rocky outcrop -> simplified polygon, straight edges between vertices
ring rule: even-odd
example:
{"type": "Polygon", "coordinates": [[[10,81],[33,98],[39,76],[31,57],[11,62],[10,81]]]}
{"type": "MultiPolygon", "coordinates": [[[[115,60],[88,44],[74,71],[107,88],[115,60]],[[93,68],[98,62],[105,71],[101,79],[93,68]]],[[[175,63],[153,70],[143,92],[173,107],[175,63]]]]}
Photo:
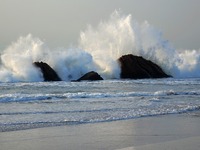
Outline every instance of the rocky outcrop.
{"type": "MultiPolygon", "coordinates": [[[[158,66],[158,65],[150,61],[138,56],[135,56],[131,54],[127,55],[125,55],[119,58],[118,61],[121,67],[121,72],[120,77],[123,79],[127,78],[130,79],[135,79],[154,78],[163,78],[172,77],[168,75],[158,66]]],[[[61,81],[61,79],[57,74],[47,63],[41,62],[34,62],[33,64],[40,69],[43,75],[44,81],[61,81]]],[[[75,81],[89,80],[87,81],[103,80],[103,78],[96,72],[92,71],[87,73],[77,80],[75,81]]]]}
{"type": "Polygon", "coordinates": [[[127,55],[125,55],[119,58],[118,60],[121,67],[121,72],[120,77],[123,78],[136,79],[153,78],[163,78],[172,77],[164,73],[164,72],[158,65],[150,61],[138,56],[135,56],[131,54],[127,55]]]}
{"type": "Polygon", "coordinates": [[[76,81],[88,80],[91,81],[99,80],[103,80],[103,78],[97,73],[93,71],[87,73],[77,80],[76,81]]]}
{"type": "Polygon", "coordinates": [[[41,71],[43,75],[44,81],[61,81],[60,77],[59,77],[55,71],[46,63],[42,62],[36,62],[32,63],[37,67],[40,68],[41,71]]]}

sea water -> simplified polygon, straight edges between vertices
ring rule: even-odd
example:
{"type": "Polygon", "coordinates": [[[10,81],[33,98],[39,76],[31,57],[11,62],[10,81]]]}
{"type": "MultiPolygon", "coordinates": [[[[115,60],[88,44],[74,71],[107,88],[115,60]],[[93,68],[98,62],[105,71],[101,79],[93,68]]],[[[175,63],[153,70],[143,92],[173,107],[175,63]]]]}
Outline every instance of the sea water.
{"type": "Polygon", "coordinates": [[[142,117],[150,117],[160,115],[166,115],[171,114],[184,113],[192,111],[196,111],[200,109],[200,79],[176,79],[170,78],[168,79],[129,80],[111,80],[90,82],[86,81],[82,82],[46,82],[24,83],[0,83],[0,131],[20,130],[23,129],[49,126],[66,125],[74,125],[88,123],[109,122],[119,120],[134,119],[142,117]]]}
{"type": "Polygon", "coordinates": [[[73,125],[87,123],[94,123],[130,119],[160,115],[174,114],[200,110],[200,54],[199,50],[177,50],[172,46],[170,42],[164,39],[161,32],[146,21],[139,23],[136,20],[132,19],[132,15],[124,15],[116,10],[111,15],[109,19],[102,21],[95,27],[89,25],[86,30],[81,32],[78,45],[70,48],[60,48],[51,49],[42,40],[30,34],[20,37],[0,53],[0,131],[18,130],[37,127],[63,125],[73,125]],[[161,79],[127,80],[120,79],[120,66],[117,60],[121,55],[131,54],[140,56],[157,64],[168,74],[173,76],[173,78],[161,79]],[[43,76],[40,70],[32,64],[37,61],[43,61],[50,65],[58,74],[63,81],[58,82],[44,82],[43,76]],[[87,81],[83,82],[71,82],[71,80],[76,80],[89,71],[97,71],[105,80],[92,82],[87,81]]]}

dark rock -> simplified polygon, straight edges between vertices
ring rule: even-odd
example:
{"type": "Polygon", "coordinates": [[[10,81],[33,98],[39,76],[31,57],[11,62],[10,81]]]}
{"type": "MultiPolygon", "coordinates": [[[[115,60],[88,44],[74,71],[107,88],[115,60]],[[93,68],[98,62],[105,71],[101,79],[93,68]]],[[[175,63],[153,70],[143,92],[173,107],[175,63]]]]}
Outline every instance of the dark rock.
{"type": "Polygon", "coordinates": [[[61,81],[60,77],[59,77],[55,71],[46,63],[42,62],[35,62],[33,63],[36,67],[40,68],[43,75],[44,81],[61,81]]]}
{"type": "Polygon", "coordinates": [[[103,78],[97,73],[93,71],[87,73],[77,80],[78,81],[87,80],[92,81],[99,80],[103,80],[103,78]]]}
{"type": "Polygon", "coordinates": [[[163,72],[163,71],[158,65],[150,61],[138,56],[135,56],[131,54],[127,55],[125,55],[119,58],[118,60],[120,64],[121,68],[121,72],[120,77],[123,78],[137,79],[152,78],[163,78],[172,77],[163,72]]]}

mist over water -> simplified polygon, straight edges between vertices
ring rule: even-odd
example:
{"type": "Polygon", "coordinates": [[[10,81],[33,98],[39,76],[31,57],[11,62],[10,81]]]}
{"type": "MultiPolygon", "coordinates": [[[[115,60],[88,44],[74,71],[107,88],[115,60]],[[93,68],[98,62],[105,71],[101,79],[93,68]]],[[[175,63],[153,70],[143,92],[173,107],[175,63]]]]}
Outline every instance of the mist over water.
{"type": "Polygon", "coordinates": [[[98,26],[94,27],[89,25],[86,30],[80,33],[79,45],[74,48],[63,48],[51,49],[42,41],[38,38],[31,35],[31,34],[20,38],[15,42],[14,42],[3,51],[1,55],[0,76],[0,82],[9,82],[26,81],[30,82],[37,81],[43,81],[42,75],[39,69],[33,66],[33,62],[40,61],[48,63],[58,74],[63,80],[68,81],[77,79],[84,74],[92,70],[97,72],[105,79],[119,78],[120,72],[120,68],[117,59],[123,55],[127,54],[131,54],[144,57],[144,58],[152,61],[160,66],[166,73],[171,75],[176,78],[200,77],[200,50],[185,50],[179,51],[172,47],[168,41],[164,39],[161,32],[146,21],[140,23],[133,19],[131,15],[124,15],[117,11],[113,12],[108,20],[100,22],[98,26]]]}

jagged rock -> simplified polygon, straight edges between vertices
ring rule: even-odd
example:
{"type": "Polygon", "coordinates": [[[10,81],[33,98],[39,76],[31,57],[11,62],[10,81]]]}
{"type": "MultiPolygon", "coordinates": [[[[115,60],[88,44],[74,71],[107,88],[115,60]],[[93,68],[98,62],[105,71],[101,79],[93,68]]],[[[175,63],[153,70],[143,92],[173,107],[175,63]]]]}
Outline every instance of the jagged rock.
{"type": "Polygon", "coordinates": [[[91,81],[99,80],[103,80],[103,78],[97,73],[93,71],[87,73],[77,80],[76,81],[88,80],[91,81]]]}
{"type": "Polygon", "coordinates": [[[137,79],[152,78],[161,78],[172,77],[163,72],[163,71],[158,65],[152,62],[141,57],[132,55],[133,54],[128,54],[123,56],[118,59],[119,62],[121,67],[121,72],[120,77],[123,78],[137,79]]]}
{"type": "Polygon", "coordinates": [[[55,71],[46,63],[42,62],[36,62],[32,63],[37,67],[40,68],[41,71],[43,75],[44,81],[61,81],[60,77],[59,77],[55,71]]]}

